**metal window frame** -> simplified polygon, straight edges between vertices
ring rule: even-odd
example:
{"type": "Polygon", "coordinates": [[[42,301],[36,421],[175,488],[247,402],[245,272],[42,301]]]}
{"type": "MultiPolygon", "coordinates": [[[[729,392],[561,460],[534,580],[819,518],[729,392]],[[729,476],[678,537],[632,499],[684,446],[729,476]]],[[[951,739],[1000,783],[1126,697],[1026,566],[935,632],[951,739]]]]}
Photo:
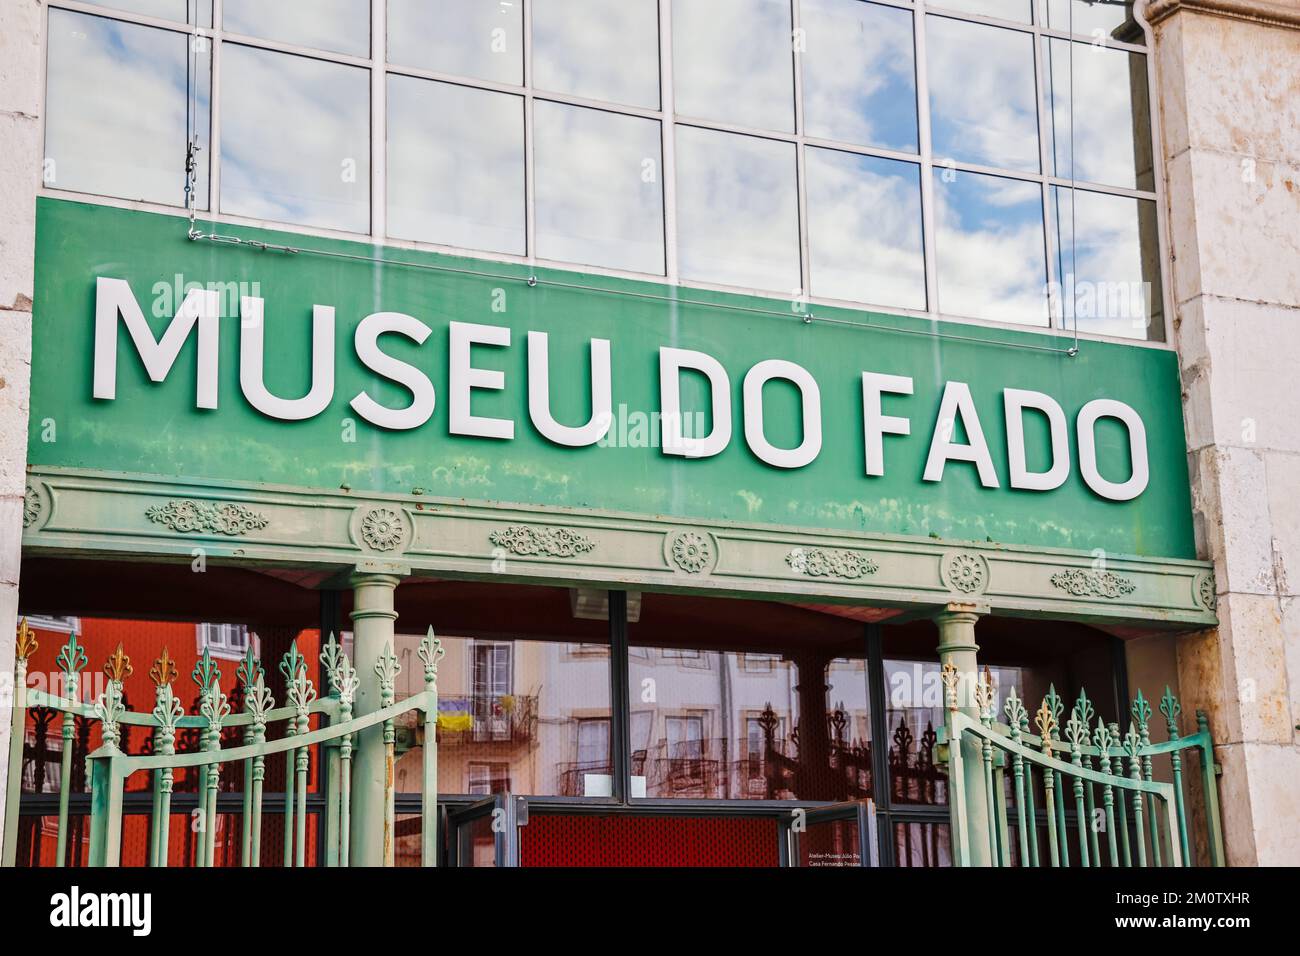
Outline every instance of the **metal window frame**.
{"type": "MultiPolygon", "coordinates": [[[[949,9],[928,0],[857,0],[912,12],[919,151],[915,154],[805,136],[802,92],[803,53],[791,44],[796,132],[782,133],[675,114],[673,89],[672,0],[658,0],[659,22],[660,107],[654,110],[538,89],[532,85],[532,0],[522,0],[523,84],[517,86],[387,63],[387,0],[371,0],[371,55],[358,57],[224,31],[221,0],[212,0],[214,27],[197,30],[212,41],[207,211],[202,220],[348,240],[366,239],[373,244],[458,255],[697,289],[779,298],[779,292],[701,281],[681,281],[678,268],[675,126],[686,125],[795,144],[801,291],[792,297],[806,308],[820,305],[900,314],[955,324],[972,324],[1172,350],[1172,289],[1167,264],[1169,241],[1162,169],[1151,30],[1145,23],[1146,46],[1107,39],[1104,46],[1144,56],[1147,70],[1154,190],[1146,191],[1073,181],[1050,174],[1044,131],[1052,118],[1044,86],[1043,39],[1054,38],[1092,46],[1095,38],[1045,26],[1046,0],[1032,0],[1031,24],[949,9]],[[955,162],[949,168],[1039,184],[1041,194],[1047,283],[1060,283],[1056,248],[1060,232],[1051,203],[1052,186],[1155,202],[1163,325],[1161,342],[1067,329],[1064,315],[1050,317],[1047,326],[997,321],[939,311],[933,173],[936,163],[931,147],[925,17],[937,16],[1024,33],[1032,37],[1041,165],[1038,174],[955,162]],[[366,234],[230,215],[221,213],[221,49],[225,41],[370,70],[370,232],[366,234]],[[510,255],[429,242],[393,239],[387,236],[387,129],[386,86],[389,73],[521,96],[524,102],[525,218],[526,254],[510,255]],[[536,257],[533,107],[537,99],[659,121],[660,127],[664,273],[641,273],[536,257]],[[809,147],[914,163],[919,168],[925,276],[926,310],[809,295],[810,257],[805,156],[809,147]]],[[[74,0],[55,0],[45,6],[189,35],[196,31],[185,24],[74,0]]],[[[182,216],[186,212],[178,207],[83,193],[42,185],[39,194],[182,216]]],[[[799,27],[800,0],[788,0],[793,28],[799,27]]],[[[45,73],[46,47],[43,42],[42,69],[45,73]]]]}

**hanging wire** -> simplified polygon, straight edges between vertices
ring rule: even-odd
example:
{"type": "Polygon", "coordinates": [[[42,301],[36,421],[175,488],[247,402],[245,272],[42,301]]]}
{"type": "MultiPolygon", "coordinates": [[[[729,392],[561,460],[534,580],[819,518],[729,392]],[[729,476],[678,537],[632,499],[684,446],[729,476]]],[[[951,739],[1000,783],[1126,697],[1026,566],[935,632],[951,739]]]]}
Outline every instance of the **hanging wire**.
{"type": "Polygon", "coordinates": [[[1075,0],[1067,0],[1068,34],[1071,38],[1068,42],[1068,56],[1069,84],[1068,100],[1069,122],[1069,185],[1070,205],[1071,305],[1070,309],[1074,335],[1074,343],[1069,352],[1071,357],[1077,356],[1080,350],[1078,327],[1077,304],[1077,259],[1075,213],[1076,176],[1075,161],[1074,83],[1075,75],[1073,68],[1074,58],[1074,8],[1075,0]]]}
{"type": "Polygon", "coordinates": [[[185,169],[185,206],[189,219],[189,234],[192,239],[197,233],[197,204],[196,200],[198,159],[197,154],[201,148],[198,139],[198,53],[203,44],[199,26],[198,5],[199,0],[187,0],[187,25],[192,26],[192,32],[189,39],[189,55],[187,59],[186,88],[186,146],[185,169]]]}

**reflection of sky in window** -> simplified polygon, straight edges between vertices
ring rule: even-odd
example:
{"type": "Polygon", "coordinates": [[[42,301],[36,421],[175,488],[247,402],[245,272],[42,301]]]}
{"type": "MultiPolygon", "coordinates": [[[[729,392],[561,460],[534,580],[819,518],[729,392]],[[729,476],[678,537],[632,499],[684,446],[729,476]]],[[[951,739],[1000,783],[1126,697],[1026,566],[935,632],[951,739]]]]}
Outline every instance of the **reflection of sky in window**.
{"type": "MultiPolygon", "coordinates": [[[[122,23],[103,18],[53,9],[49,11],[46,126],[45,130],[46,184],[52,187],[175,205],[184,205],[189,38],[187,34],[122,23]]],[[[198,55],[198,134],[200,146],[196,207],[207,208],[209,54],[198,55]]]]}
{"type": "Polygon", "coordinates": [[[1036,83],[1031,34],[930,15],[925,19],[933,153],[937,162],[947,158],[974,164],[1037,172],[1039,168],[1036,83]]]}
{"type": "Polygon", "coordinates": [[[536,216],[536,253],[539,257],[626,270],[663,274],[664,268],[662,183],[660,177],[660,123],[647,119],[537,100],[534,109],[536,216]]]}
{"type": "Polygon", "coordinates": [[[239,34],[361,57],[370,57],[370,0],[275,0],[274,4],[261,0],[224,0],[222,11],[224,29],[239,34]]]}
{"type": "Polygon", "coordinates": [[[656,109],[659,105],[658,6],[655,0],[545,0],[533,0],[531,16],[533,65],[532,83],[538,89],[656,109]]]}
{"type": "Polygon", "coordinates": [[[931,0],[930,5],[978,15],[1025,23],[1029,23],[1031,19],[1031,0],[931,0]]]}
{"type": "MultiPolygon", "coordinates": [[[[1143,55],[1076,42],[1073,51],[1073,78],[1074,178],[1124,188],[1153,189],[1152,154],[1149,129],[1146,61],[1143,55]],[[1135,102],[1141,113],[1140,133],[1134,134],[1135,102]]],[[[1056,176],[1071,178],[1071,43],[1062,40],[1044,39],[1044,71],[1052,112],[1051,135],[1056,176]]]]}
{"type": "Polygon", "coordinates": [[[1079,331],[1142,339],[1163,339],[1163,329],[1160,320],[1160,276],[1153,256],[1156,245],[1156,210],[1154,201],[1075,190],[1073,210],[1073,258],[1071,254],[1071,191],[1067,188],[1053,187],[1053,203],[1057,225],[1059,258],[1058,275],[1075,274],[1072,296],[1070,283],[1063,280],[1064,325],[1072,328],[1076,317],[1079,331]],[[1143,247],[1147,249],[1148,274],[1143,271],[1143,247]]]}
{"type": "Polygon", "coordinates": [[[1070,30],[1072,17],[1073,34],[1091,36],[1099,29],[1109,36],[1139,45],[1145,42],[1143,33],[1133,21],[1131,4],[1120,5],[1111,3],[1104,4],[1090,0],[1075,0],[1072,12],[1068,0],[1046,0],[1046,26],[1059,31],[1070,30]]]}
{"type": "Polygon", "coordinates": [[[800,23],[806,34],[806,52],[802,59],[805,133],[810,136],[861,145],[917,152],[917,127],[913,35],[911,11],[853,0],[802,0],[800,23]]]}
{"type": "Polygon", "coordinates": [[[388,79],[387,225],[389,236],[522,256],[525,251],[523,101],[521,97],[391,74],[388,79]]]}
{"type": "Polygon", "coordinates": [[[939,310],[946,314],[1007,322],[1047,325],[1045,253],[1041,188],[1038,184],[984,175],[935,169],[934,182],[939,310]]]}
{"type": "Polygon", "coordinates": [[[813,295],[918,310],[925,309],[925,282],[921,219],[919,167],[915,164],[810,147],[805,156],[808,200],[811,288],[813,295]]]}
{"type": "Polygon", "coordinates": [[[788,293],[801,287],[799,256],[795,153],[793,144],[684,126],[676,128],[677,209],[679,272],[685,278],[788,293]]]}
{"type": "Polygon", "coordinates": [[[369,72],[363,69],[227,43],[222,48],[222,156],[221,211],[249,217],[361,232],[369,230],[369,72]]]}
{"type": "Polygon", "coordinates": [[[387,21],[387,58],[389,62],[403,66],[517,85],[523,82],[522,37],[522,2],[516,0],[465,0],[388,0],[387,21]]]}
{"type": "Polygon", "coordinates": [[[679,115],[709,119],[734,125],[794,132],[793,50],[789,0],[675,0],[673,7],[673,61],[675,108],[679,115]]]}
{"type": "Polygon", "coordinates": [[[193,23],[192,15],[196,7],[198,12],[198,26],[211,27],[211,0],[85,0],[92,5],[185,23],[193,23]]]}

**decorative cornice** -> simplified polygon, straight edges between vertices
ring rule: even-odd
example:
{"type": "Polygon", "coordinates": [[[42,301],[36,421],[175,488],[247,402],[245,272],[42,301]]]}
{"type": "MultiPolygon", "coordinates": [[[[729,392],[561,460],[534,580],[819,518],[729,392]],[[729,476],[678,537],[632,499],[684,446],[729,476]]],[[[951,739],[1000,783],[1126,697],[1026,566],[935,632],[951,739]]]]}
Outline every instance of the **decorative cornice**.
{"type": "Polygon", "coordinates": [[[630,514],[600,510],[369,493],[361,502],[350,492],[233,482],[194,483],[176,479],[41,467],[28,476],[44,504],[41,520],[22,534],[25,555],[137,556],[189,561],[193,543],[147,512],[203,524],[181,501],[237,501],[261,526],[242,535],[212,534],[203,539],[208,560],[252,568],[271,563],[345,573],[373,561],[396,559],[411,573],[491,580],[502,573],[500,548],[507,550],[512,578],[568,587],[693,590],[719,596],[753,596],[800,602],[866,604],[888,616],[892,611],[930,613],[955,601],[996,605],[1001,614],[1096,622],[1099,618],[1149,628],[1212,626],[1216,615],[1206,604],[1212,565],[1206,561],[1108,554],[1107,570],[1136,585],[1135,591],[1112,595],[1102,582],[1071,589],[1052,584],[1053,576],[1092,570],[1092,552],[727,521],[684,523],[680,516],[630,514]],[[379,511],[395,517],[396,524],[373,520],[365,530],[366,517],[379,511]]]}
{"type": "Polygon", "coordinates": [[[1300,7],[1270,2],[1266,0],[1154,0],[1146,5],[1144,18],[1153,26],[1179,12],[1195,13],[1294,29],[1300,29],[1300,7]]]}
{"type": "Polygon", "coordinates": [[[145,512],[147,519],[179,533],[206,533],[230,536],[242,536],[251,531],[264,529],[269,522],[268,518],[240,504],[209,502],[190,500],[173,500],[164,505],[150,508],[145,512]]]}
{"type": "Polygon", "coordinates": [[[571,558],[593,551],[596,545],[592,538],[566,527],[517,525],[511,525],[505,528],[493,530],[488,537],[492,545],[505,549],[516,556],[545,556],[563,558],[571,558]]]}
{"type": "Polygon", "coordinates": [[[1132,580],[1108,571],[1098,571],[1087,569],[1074,568],[1051,575],[1050,581],[1053,586],[1075,596],[1095,596],[1113,600],[1136,591],[1136,585],[1132,580]]]}
{"type": "Polygon", "coordinates": [[[787,554],[785,560],[794,572],[812,577],[832,577],[854,580],[873,574],[879,569],[878,565],[863,553],[849,550],[809,547],[796,547],[787,554]]]}

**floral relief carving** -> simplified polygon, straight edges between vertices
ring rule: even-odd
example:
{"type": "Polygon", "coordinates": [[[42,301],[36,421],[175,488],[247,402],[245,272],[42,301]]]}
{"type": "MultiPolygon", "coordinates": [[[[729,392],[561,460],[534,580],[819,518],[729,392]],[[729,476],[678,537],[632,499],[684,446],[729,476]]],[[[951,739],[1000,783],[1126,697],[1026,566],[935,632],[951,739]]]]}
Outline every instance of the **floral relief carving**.
{"type": "Polygon", "coordinates": [[[565,558],[574,557],[595,550],[595,542],[585,535],[565,527],[512,525],[506,528],[492,531],[489,536],[490,542],[495,546],[503,548],[516,555],[523,556],[534,556],[541,555],[565,558]]]}
{"type": "Polygon", "coordinates": [[[841,549],[805,548],[796,547],[786,555],[786,562],[795,572],[815,577],[834,577],[853,580],[875,573],[878,569],[878,565],[865,555],[859,552],[841,549]]]}
{"type": "Polygon", "coordinates": [[[697,574],[703,572],[713,560],[714,549],[709,537],[695,532],[678,532],[671,540],[670,554],[673,561],[680,569],[690,574],[697,574]]]}
{"type": "Polygon", "coordinates": [[[32,485],[26,485],[23,513],[23,527],[27,528],[33,524],[39,519],[42,509],[42,502],[38,492],[32,485]]]}
{"type": "Polygon", "coordinates": [[[1135,591],[1137,586],[1132,580],[1108,571],[1098,571],[1075,568],[1053,574],[1050,580],[1053,586],[1075,596],[1083,597],[1094,596],[1110,599],[1117,599],[1135,591]]]}
{"type": "Polygon", "coordinates": [[[1215,575],[1212,571],[1203,575],[1198,584],[1198,596],[1201,603],[1206,609],[1214,612],[1217,608],[1217,584],[1215,575]]]}
{"type": "Polygon", "coordinates": [[[380,507],[369,510],[364,516],[361,523],[361,534],[364,541],[369,547],[377,551],[391,551],[401,546],[407,535],[406,522],[401,513],[391,508],[380,507]]]}
{"type": "Polygon", "coordinates": [[[240,536],[267,526],[270,521],[267,517],[240,504],[228,503],[202,502],[191,500],[173,500],[164,505],[149,508],[145,514],[149,520],[179,533],[191,533],[202,532],[232,536],[240,536]]]}
{"type": "Polygon", "coordinates": [[[943,563],[944,578],[951,589],[970,594],[982,591],[987,583],[987,569],[984,561],[979,555],[965,552],[957,552],[945,556],[943,563]]]}

